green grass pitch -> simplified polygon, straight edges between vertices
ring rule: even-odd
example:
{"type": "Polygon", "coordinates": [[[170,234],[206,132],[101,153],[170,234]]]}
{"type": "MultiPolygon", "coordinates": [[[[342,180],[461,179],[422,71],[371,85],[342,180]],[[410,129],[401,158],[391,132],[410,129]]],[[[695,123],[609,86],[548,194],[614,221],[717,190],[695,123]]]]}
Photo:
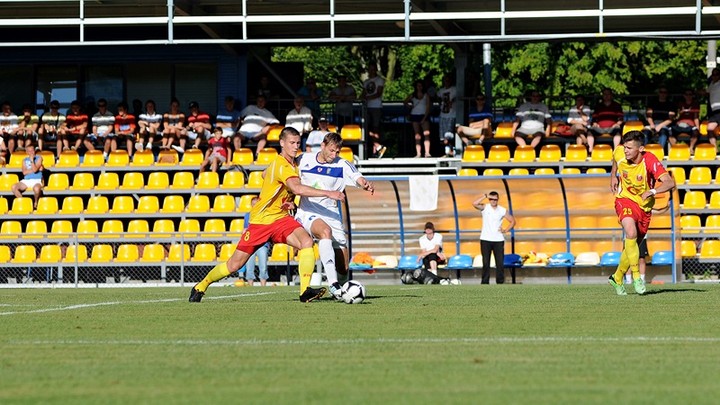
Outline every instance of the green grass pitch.
{"type": "Polygon", "coordinates": [[[0,404],[44,403],[110,403],[375,404],[498,404],[715,403],[720,396],[720,285],[681,284],[649,286],[649,295],[618,297],[608,285],[398,286],[367,285],[368,299],[361,305],[349,305],[326,299],[307,304],[299,303],[297,287],[243,288],[212,286],[201,304],[187,303],[189,288],[67,289],[0,289],[0,404]]]}

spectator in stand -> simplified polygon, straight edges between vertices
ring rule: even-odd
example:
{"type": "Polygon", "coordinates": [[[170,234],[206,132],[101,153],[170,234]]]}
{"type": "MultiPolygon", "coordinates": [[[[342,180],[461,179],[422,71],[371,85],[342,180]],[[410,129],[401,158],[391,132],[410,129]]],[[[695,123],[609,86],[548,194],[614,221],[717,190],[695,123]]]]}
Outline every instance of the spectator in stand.
{"type": "MultiPolygon", "coordinates": [[[[677,105],[670,100],[668,91],[666,87],[662,86],[658,90],[658,98],[648,103],[646,112],[647,126],[643,132],[645,136],[645,144],[656,143],[662,145],[664,150],[671,132],[671,127],[676,115],[677,105]]],[[[690,149],[692,150],[695,146],[691,144],[690,149]]]]}
{"type": "Polygon", "coordinates": [[[373,61],[368,67],[368,77],[363,84],[363,90],[360,98],[365,102],[366,108],[366,122],[368,130],[368,137],[367,141],[372,144],[372,157],[382,158],[387,148],[381,144],[381,127],[383,102],[382,98],[385,84],[385,80],[377,75],[377,65],[373,61]]]}
{"type": "Polygon", "coordinates": [[[590,123],[590,119],[592,115],[592,111],[589,106],[585,103],[585,98],[581,95],[577,95],[575,98],[575,104],[570,109],[568,113],[567,123],[570,125],[570,134],[575,137],[577,145],[587,145],[588,150],[591,154],[594,146],[594,137],[588,134],[588,127],[590,123]]]}
{"type": "Polygon", "coordinates": [[[448,75],[443,75],[443,86],[437,91],[437,95],[440,101],[440,113],[439,132],[440,140],[444,143],[445,156],[454,156],[454,142],[455,136],[454,132],[456,120],[456,114],[455,103],[457,96],[457,91],[452,82],[452,78],[448,75]]]}
{"type": "Polygon", "coordinates": [[[92,120],[93,127],[92,134],[88,136],[90,142],[100,141],[98,142],[103,145],[103,155],[106,160],[111,149],[111,146],[114,142],[116,145],[114,130],[115,116],[107,108],[107,100],[101,97],[97,102],[98,112],[93,115],[92,120]]]}
{"type": "Polygon", "coordinates": [[[417,260],[423,262],[424,268],[432,273],[432,274],[437,275],[438,264],[441,264],[445,262],[445,257],[442,251],[443,238],[441,234],[435,232],[434,224],[431,222],[426,222],[424,230],[425,234],[419,238],[419,241],[421,252],[418,256],[417,260]]]}
{"type": "Polygon", "coordinates": [[[58,132],[60,128],[64,127],[66,117],[59,112],[59,102],[53,99],[50,103],[50,111],[43,114],[41,118],[41,123],[40,132],[38,136],[38,145],[41,151],[45,149],[45,142],[56,142],[57,146],[56,155],[58,159],[62,151],[62,147],[61,142],[58,137],[58,132]]]}
{"type": "Polygon", "coordinates": [[[613,91],[608,88],[602,89],[602,101],[595,107],[592,117],[592,123],[590,130],[593,136],[599,136],[608,134],[613,136],[613,148],[617,147],[620,143],[621,139],[622,128],[624,120],[624,113],[620,104],[613,100],[614,96],[613,91]]]}
{"type": "Polygon", "coordinates": [[[2,103],[2,110],[0,113],[0,136],[9,151],[8,156],[15,151],[17,134],[19,126],[18,121],[18,117],[12,110],[11,104],[7,101],[2,103]]]}
{"type": "Polygon", "coordinates": [[[179,110],[179,100],[175,98],[172,98],[170,104],[170,110],[163,115],[163,136],[161,142],[161,149],[173,149],[179,152],[183,150],[173,142],[178,141],[183,132],[185,123],[185,114],[179,110]]]}
{"type": "Polygon", "coordinates": [[[347,84],[347,76],[341,75],[337,78],[339,86],[332,90],[329,96],[330,100],[335,103],[335,113],[336,123],[339,131],[345,124],[349,124],[353,123],[353,103],[356,98],[356,92],[354,88],[347,84]]]}
{"type": "Polygon", "coordinates": [[[456,132],[461,138],[464,145],[466,146],[473,143],[482,144],[485,138],[492,137],[492,124],[493,114],[489,104],[486,101],[486,97],[482,94],[478,94],[475,98],[475,105],[469,108],[469,126],[456,125],[456,132]]]}
{"type": "Polygon", "coordinates": [[[715,67],[712,71],[707,91],[708,93],[709,108],[707,130],[709,141],[712,145],[716,146],[716,140],[718,124],[720,123],[720,69],[715,67]]]}
{"type": "Polygon", "coordinates": [[[125,101],[118,103],[114,126],[116,138],[111,139],[111,151],[117,150],[117,143],[116,139],[125,140],[126,144],[127,152],[129,156],[133,156],[133,146],[135,141],[136,125],[136,121],[135,116],[129,113],[127,104],[125,101]]]}
{"type": "MultiPolygon", "coordinates": [[[[189,103],[190,114],[187,117],[187,125],[184,132],[185,137],[194,141],[192,148],[194,149],[198,149],[203,140],[209,140],[212,136],[211,130],[212,126],[210,120],[210,115],[199,110],[199,102],[193,101],[189,103]]],[[[180,148],[184,150],[185,145],[183,142],[183,137],[180,140],[180,148]]]]}
{"type": "Polygon", "coordinates": [[[240,114],[242,120],[242,124],[236,136],[233,141],[235,150],[242,148],[242,139],[257,141],[257,146],[256,153],[265,148],[267,134],[273,124],[279,124],[279,122],[271,112],[265,108],[266,102],[266,97],[260,94],[256,99],[256,104],[245,107],[240,114]]]}
{"type": "Polygon", "coordinates": [[[312,153],[316,153],[320,151],[322,142],[324,141],[326,135],[331,132],[328,130],[329,125],[327,117],[321,116],[318,121],[319,128],[311,132],[308,137],[305,147],[305,152],[312,153]]]}
{"type": "Polygon", "coordinates": [[[231,96],[226,96],[224,102],[225,110],[217,113],[215,121],[215,126],[222,129],[224,138],[232,139],[235,135],[240,123],[240,112],[235,109],[235,99],[231,96]]]}
{"type": "Polygon", "coordinates": [[[668,140],[671,147],[677,143],[679,134],[686,134],[690,136],[690,148],[693,152],[696,144],[699,138],[699,131],[700,123],[699,119],[700,111],[700,105],[695,99],[694,91],[686,88],[683,92],[683,100],[678,103],[677,108],[677,120],[672,126],[668,140]]]}
{"type": "Polygon", "coordinates": [[[311,110],[313,119],[311,128],[316,127],[318,123],[317,120],[321,113],[320,106],[320,102],[323,96],[323,92],[317,87],[315,79],[311,78],[308,78],[305,85],[298,90],[296,95],[303,97],[305,101],[305,106],[311,110]]]}
{"type": "Polygon", "coordinates": [[[414,84],[414,89],[413,93],[407,96],[404,101],[404,106],[410,111],[410,120],[413,128],[416,153],[415,158],[420,158],[422,155],[422,148],[424,143],[425,153],[424,157],[431,157],[430,150],[430,124],[429,117],[431,106],[430,96],[425,91],[423,81],[417,80],[414,84]]]}
{"type": "Polygon", "coordinates": [[[17,134],[19,146],[26,148],[31,146],[36,139],[37,141],[40,119],[33,111],[31,104],[25,104],[22,109],[23,115],[19,117],[18,122],[17,134]]]}
{"type": "Polygon", "coordinates": [[[548,108],[545,104],[541,102],[541,94],[536,90],[531,91],[530,101],[520,105],[516,114],[516,119],[513,124],[511,133],[519,146],[527,146],[526,137],[531,139],[530,145],[535,148],[541,142],[542,138],[550,135],[552,124],[551,116],[548,108]]]}
{"type": "Polygon", "coordinates": [[[304,145],[307,139],[307,135],[313,128],[312,121],[313,123],[313,118],[312,111],[304,105],[305,103],[303,97],[299,96],[294,98],[294,108],[290,110],[286,116],[286,121],[285,126],[294,127],[301,135],[302,139],[301,150],[304,150],[304,145]]]}
{"type": "Polygon", "coordinates": [[[43,159],[41,155],[36,155],[36,148],[32,145],[31,145],[25,149],[28,156],[22,160],[22,169],[23,179],[11,187],[11,191],[16,198],[21,198],[23,192],[29,188],[33,189],[34,199],[34,203],[33,207],[37,209],[37,204],[40,197],[41,197],[44,185],[43,180],[43,159]]]}
{"type": "Polygon", "coordinates": [[[164,117],[156,111],[156,103],[152,100],[147,100],[145,104],[145,112],[140,113],[138,123],[139,128],[138,133],[138,142],[136,142],[135,147],[137,151],[152,150],[152,145],[156,136],[161,134],[160,127],[164,117]]]}
{"type": "Polygon", "coordinates": [[[201,173],[205,171],[209,165],[211,171],[217,172],[219,167],[226,163],[231,155],[229,138],[223,137],[223,129],[217,126],[213,131],[213,136],[208,141],[209,147],[205,155],[205,159],[202,163],[200,169],[201,173]]]}
{"type": "Polygon", "coordinates": [[[81,111],[81,106],[79,101],[73,100],[70,106],[70,112],[66,117],[66,125],[58,131],[59,139],[62,144],[62,149],[67,150],[71,149],[76,150],[80,148],[80,145],[84,143],[88,151],[93,151],[94,149],[93,143],[86,139],[88,132],[89,119],[87,115],[81,111]],[[72,146],[69,143],[74,142],[72,146]]]}
{"type": "Polygon", "coordinates": [[[270,83],[270,78],[266,75],[262,75],[259,80],[259,87],[255,90],[254,95],[256,98],[260,96],[264,96],[267,100],[278,98],[278,96],[272,87],[270,83]]]}

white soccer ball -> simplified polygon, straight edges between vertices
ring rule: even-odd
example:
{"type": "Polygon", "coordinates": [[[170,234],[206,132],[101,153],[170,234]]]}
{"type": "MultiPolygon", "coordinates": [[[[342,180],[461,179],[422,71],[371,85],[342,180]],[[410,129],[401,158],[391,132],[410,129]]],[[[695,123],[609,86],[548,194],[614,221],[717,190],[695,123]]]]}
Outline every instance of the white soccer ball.
{"type": "Polygon", "coordinates": [[[353,280],[348,280],[342,287],[343,297],[344,301],[348,304],[358,304],[364,301],[366,295],[366,291],[364,286],[360,282],[353,280]]]}

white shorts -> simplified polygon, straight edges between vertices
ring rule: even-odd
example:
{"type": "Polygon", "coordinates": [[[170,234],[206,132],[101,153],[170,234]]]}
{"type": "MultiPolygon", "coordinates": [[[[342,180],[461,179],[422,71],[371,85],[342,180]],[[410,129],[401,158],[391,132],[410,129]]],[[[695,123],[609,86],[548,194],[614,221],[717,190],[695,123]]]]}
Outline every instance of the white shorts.
{"type": "Polygon", "coordinates": [[[235,131],[231,128],[227,127],[223,127],[222,129],[223,133],[222,137],[227,138],[231,138],[235,135],[235,131]]]}
{"type": "Polygon", "coordinates": [[[29,189],[31,189],[37,184],[41,184],[42,186],[42,179],[23,179],[19,181],[29,189]]]}
{"type": "Polygon", "coordinates": [[[240,135],[244,138],[247,139],[252,139],[256,136],[260,134],[260,132],[248,131],[243,131],[242,129],[237,133],[240,135]]]}
{"type": "Polygon", "coordinates": [[[342,222],[336,219],[327,217],[314,213],[306,212],[298,209],[295,218],[311,236],[312,235],[311,228],[314,221],[320,219],[324,221],[331,229],[332,233],[333,245],[334,248],[344,248],[347,246],[347,242],[344,228],[342,222]]]}

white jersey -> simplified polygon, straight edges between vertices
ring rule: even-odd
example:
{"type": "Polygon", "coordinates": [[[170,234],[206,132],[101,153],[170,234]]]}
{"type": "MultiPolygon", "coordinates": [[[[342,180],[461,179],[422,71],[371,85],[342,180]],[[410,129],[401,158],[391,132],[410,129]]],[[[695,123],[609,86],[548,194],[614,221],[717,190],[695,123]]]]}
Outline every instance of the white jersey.
{"type": "MultiPolygon", "coordinates": [[[[319,163],[317,157],[318,153],[304,153],[299,160],[298,168],[300,173],[301,184],[322,190],[343,191],[347,185],[357,186],[357,181],[362,175],[353,164],[342,158],[338,157],[332,162],[328,163],[319,163]]],[[[337,201],[326,197],[302,197],[298,208],[298,212],[313,213],[325,217],[341,220],[341,215],[339,206],[337,201]]]]}
{"type": "Polygon", "coordinates": [[[156,112],[152,114],[145,112],[146,113],[141,113],[139,116],[139,120],[147,122],[148,124],[155,123],[162,123],[163,119],[163,115],[156,112]]]}

